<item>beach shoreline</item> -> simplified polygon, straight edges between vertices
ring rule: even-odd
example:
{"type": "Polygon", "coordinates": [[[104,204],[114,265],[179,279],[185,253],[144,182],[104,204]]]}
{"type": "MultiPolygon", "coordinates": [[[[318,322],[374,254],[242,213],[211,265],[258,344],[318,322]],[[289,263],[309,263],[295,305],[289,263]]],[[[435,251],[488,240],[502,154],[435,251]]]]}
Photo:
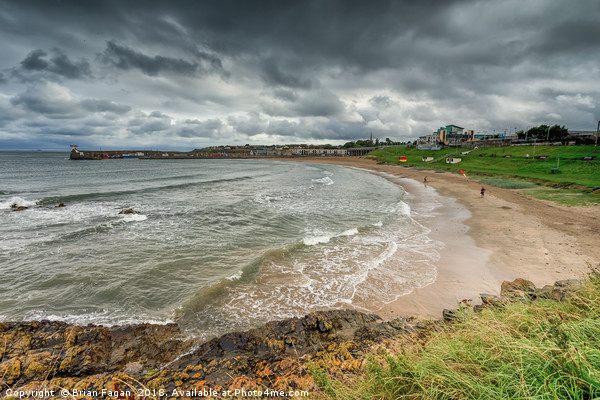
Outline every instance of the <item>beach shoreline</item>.
{"type": "MultiPolygon", "coordinates": [[[[440,318],[443,308],[456,308],[458,303],[464,300],[471,304],[478,304],[480,293],[498,294],[502,281],[523,278],[529,280],[539,287],[561,280],[582,278],[600,263],[600,207],[566,207],[528,197],[515,190],[486,186],[485,197],[480,196],[481,184],[461,175],[419,170],[391,165],[380,165],[372,160],[355,157],[307,157],[291,161],[342,165],[366,170],[400,179],[400,184],[413,193],[421,189],[436,190],[443,202],[436,212],[437,216],[427,223],[432,239],[442,241],[445,245],[436,264],[438,275],[434,283],[414,290],[374,312],[384,318],[413,317],[428,319],[440,318]]],[[[278,159],[285,162],[291,159],[278,159]]]]}

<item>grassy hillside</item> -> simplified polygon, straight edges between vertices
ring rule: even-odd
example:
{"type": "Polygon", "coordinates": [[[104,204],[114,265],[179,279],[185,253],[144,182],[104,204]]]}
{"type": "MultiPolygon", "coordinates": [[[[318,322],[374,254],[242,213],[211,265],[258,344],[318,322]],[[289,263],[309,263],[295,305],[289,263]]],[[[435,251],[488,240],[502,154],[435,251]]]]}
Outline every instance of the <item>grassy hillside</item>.
{"type": "Polygon", "coordinates": [[[440,171],[452,171],[458,173],[461,169],[472,179],[478,180],[484,184],[512,189],[527,189],[528,195],[570,206],[579,205],[600,205],[600,153],[594,153],[594,146],[589,146],[534,146],[522,146],[482,148],[473,150],[465,148],[437,150],[437,151],[403,147],[390,147],[373,151],[367,156],[380,162],[421,169],[440,171]],[[446,157],[461,158],[460,164],[446,164],[446,157]],[[398,156],[407,156],[407,162],[399,163],[398,156]],[[434,157],[433,161],[423,162],[422,157],[434,157]],[[582,160],[582,157],[597,157],[592,160],[582,160]],[[558,166],[558,173],[550,171],[558,166]],[[543,155],[546,159],[538,159],[543,155]]]}
{"type": "Polygon", "coordinates": [[[491,399],[598,399],[600,395],[600,280],[596,273],[569,301],[561,302],[547,300],[517,301],[501,307],[489,307],[477,314],[465,308],[462,321],[432,333],[429,338],[417,337],[390,350],[373,355],[370,364],[361,373],[342,376],[327,376],[323,370],[316,369],[313,373],[323,392],[321,398],[332,399],[491,399]]]}
{"type": "Polygon", "coordinates": [[[392,163],[398,163],[398,156],[407,156],[407,162],[400,164],[419,168],[438,169],[455,171],[462,170],[469,174],[483,174],[509,176],[523,178],[540,182],[561,184],[565,186],[572,185],[594,188],[600,187],[600,153],[593,153],[593,146],[535,146],[535,159],[533,158],[534,152],[534,146],[513,146],[509,147],[496,147],[476,149],[465,155],[459,154],[471,149],[443,149],[437,151],[392,147],[374,151],[369,155],[380,161],[392,163]],[[459,164],[446,164],[445,157],[463,158],[459,164]],[[593,161],[585,161],[580,159],[586,156],[598,156],[593,161]],[[421,162],[422,157],[434,157],[434,161],[428,162],[421,162]],[[559,173],[551,173],[551,169],[559,165],[559,173]],[[546,159],[538,159],[539,156],[546,156],[546,159]],[[525,157],[528,153],[530,158],[525,157]]]}

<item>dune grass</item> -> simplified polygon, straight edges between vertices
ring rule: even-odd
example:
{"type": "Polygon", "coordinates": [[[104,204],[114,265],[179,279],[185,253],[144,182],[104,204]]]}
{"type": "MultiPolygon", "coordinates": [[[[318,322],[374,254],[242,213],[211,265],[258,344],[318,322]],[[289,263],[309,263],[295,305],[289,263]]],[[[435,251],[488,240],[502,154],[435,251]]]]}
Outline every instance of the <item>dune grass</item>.
{"type": "Polygon", "coordinates": [[[600,277],[595,272],[567,302],[544,300],[512,303],[500,308],[488,307],[478,314],[467,308],[463,310],[461,322],[431,333],[431,338],[424,343],[418,340],[405,344],[394,354],[384,352],[373,355],[367,368],[360,374],[330,377],[321,369],[313,367],[313,378],[322,391],[318,397],[326,399],[507,399],[589,399],[600,398],[600,277]]]}

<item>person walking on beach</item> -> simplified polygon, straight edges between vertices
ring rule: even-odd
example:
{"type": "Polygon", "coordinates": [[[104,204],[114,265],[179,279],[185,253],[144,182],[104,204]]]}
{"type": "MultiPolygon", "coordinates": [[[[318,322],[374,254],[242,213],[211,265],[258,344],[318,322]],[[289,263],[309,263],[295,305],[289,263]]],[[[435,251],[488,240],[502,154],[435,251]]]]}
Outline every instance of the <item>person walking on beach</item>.
{"type": "Polygon", "coordinates": [[[427,182],[427,176],[425,176],[424,179],[423,178],[425,185],[427,182]]]}
{"type": "Polygon", "coordinates": [[[483,198],[486,190],[484,187],[482,187],[480,192],[481,194],[481,198],[483,198]]]}

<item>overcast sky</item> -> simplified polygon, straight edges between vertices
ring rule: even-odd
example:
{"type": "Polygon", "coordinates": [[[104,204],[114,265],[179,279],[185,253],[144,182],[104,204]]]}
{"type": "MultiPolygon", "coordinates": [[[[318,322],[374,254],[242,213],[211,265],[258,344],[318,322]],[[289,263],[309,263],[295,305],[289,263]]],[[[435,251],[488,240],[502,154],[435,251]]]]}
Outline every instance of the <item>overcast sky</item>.
{"type": "Polygon", "coordinates": [[[338,144],[370,136],[404,141],[431,133],[442,125],[454,124],[480,132],[512,132],[542,123],[559,124],[574,130],[594,130],[600,117],[600,0],[525,0],[351,1],[347,0],[141,1],[51,1],[1,0],[0,11],[0,149],[67,149],[70,143],[85,148],[191,149],[220,144],[323,143],[338,144]]]}

